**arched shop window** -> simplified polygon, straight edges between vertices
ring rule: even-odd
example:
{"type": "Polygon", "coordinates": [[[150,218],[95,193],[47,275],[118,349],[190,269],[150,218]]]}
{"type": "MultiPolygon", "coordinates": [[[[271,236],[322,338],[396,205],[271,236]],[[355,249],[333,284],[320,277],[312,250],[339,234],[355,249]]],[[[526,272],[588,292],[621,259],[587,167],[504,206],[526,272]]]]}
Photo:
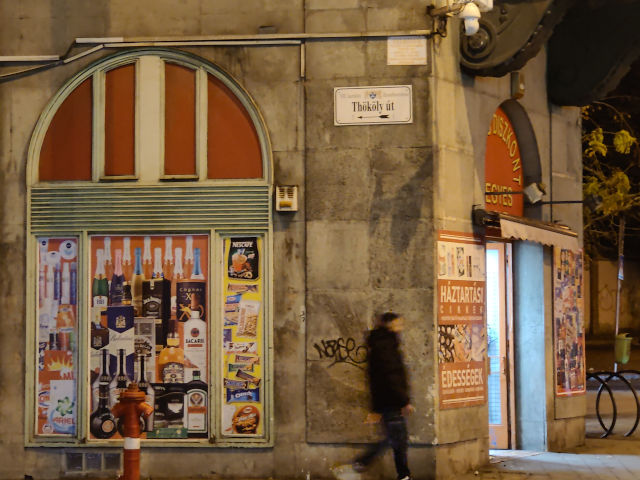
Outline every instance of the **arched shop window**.
{"type": "Polygon", "coordinates": [[[30,445],[71,444],[107,445],[121,438],[117,421],[110,412],[121,389],[134,381],[141,385],[156,410],[144,423],[144,441],[150,445],[191,444],[205,446],[241,443],[269,444],[271,427],[270,308],[271,276],[271,176],[270,147],[263,121],[248,94],[227,73],[197,57],[174,51],[149,49],[129,52],[102,59],[75,76],[54,97],[38,121],[30,144],[27,175],[28,219],[27,421],[30,445]]]}

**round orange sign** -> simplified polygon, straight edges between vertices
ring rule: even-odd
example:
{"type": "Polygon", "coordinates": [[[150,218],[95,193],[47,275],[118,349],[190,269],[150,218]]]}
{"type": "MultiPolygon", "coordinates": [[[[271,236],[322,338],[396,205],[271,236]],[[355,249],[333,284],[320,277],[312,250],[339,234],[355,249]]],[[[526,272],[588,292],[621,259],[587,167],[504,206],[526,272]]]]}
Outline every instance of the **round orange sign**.
{"type": "Polygon", "coordinates": [[[523,216],[523,193],[507,193],[511,192],[522,192],[523,186],[522,164],[518,142],[512,124],[503,110],[498,108],[492,118],[486,142],[485,167],[485,198],[486,210],[508,213],[519,216],[523,216]]]}

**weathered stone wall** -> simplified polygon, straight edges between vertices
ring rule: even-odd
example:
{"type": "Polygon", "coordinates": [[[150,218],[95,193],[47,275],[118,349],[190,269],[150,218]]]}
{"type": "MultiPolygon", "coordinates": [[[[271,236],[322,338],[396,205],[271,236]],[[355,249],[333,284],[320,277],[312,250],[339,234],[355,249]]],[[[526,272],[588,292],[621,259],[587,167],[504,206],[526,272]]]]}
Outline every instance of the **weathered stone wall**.
{"type": "MultiPolygon", "coordinates": [[[[509,94],[509,79],[473,79],[459,73],[456,23],[451,21],[449,38],[430,40],[429,66],[387,66],[384,39],[306,42],[303,57],[299,46],[224,46],[186,49],[228,70],[253,97],[265,119],[272,146],[275,184],[300,186],[300,212],[274,215],[274,448],[193,449],[146,448],[142,461],[142,475],[159,478],[208,476],[302,478],[307,474],[326,478],[331,465],[349,460],[376,431],[361,424],[369,405],[359,350],[375,312],[394,309],[406,315],[404,349],[411,376],[412,398],[418,412],[408,421],[411,439],[410,463],[417,478],[453,475],[488,460],[487,406],[438,412],[434,314],[434,236],[437,229],[471,231],[470,206],[483,203],[485,135],[494,110],[509,94]],[[333,122],[333,88],[344,85],[413,85],[414,123],[407,125],[334,127],[333,122]],[[335,362],[322,343],[342,340],[353,347],[349,361],[335,362]]],[[[385,31],[429,28],[423,0],[255,0],[99,2],[26,0],[0,3],[0,54],[5,55],[62,54],[76,37],[256,34],[261,26],[274,26],[279,33],[385,31]]],[[[5,314],[0,340],[0,446],[0,478],[58,478],[61,468],[62,448],[25,448],[24,402],[25,328],[25,173],[28,145],[35,123],[50,98],[71,77],[95,59],[112,52],[103,51],[71,64],[0,84],[0,189],[2,201],[0,224],[1,270],[12,274],[0,276],[0,307],[5,314]]],[[[579,140],[576,109],[554,109],[551,116],[544,91],[544,58],[543,54],[525,68],[528,90],[523,102],[531,116],[541,149],[544,177],[547,181],[553,152],[554,189],[573,187],[576,180],[567,173],[578,171],[574,147],[579,140]],[[558,125],[564,129],[563,140],[549,138],[558,125]]],[[[371,476],[393,476],[393,462],[388,454],[371,476]]]]}

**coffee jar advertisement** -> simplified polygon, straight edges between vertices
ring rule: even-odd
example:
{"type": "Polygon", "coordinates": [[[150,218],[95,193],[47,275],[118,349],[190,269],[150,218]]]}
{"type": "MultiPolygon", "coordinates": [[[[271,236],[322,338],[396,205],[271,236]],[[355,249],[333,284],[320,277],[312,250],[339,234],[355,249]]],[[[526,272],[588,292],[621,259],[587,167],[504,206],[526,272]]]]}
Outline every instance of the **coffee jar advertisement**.
{"type": "Polygon", "coordinates": [[[260,276],[259,266],[260,266],[259,258],[258,241],[257,237],[244,237],[240,238],[232,238],[227,262],[228,270],[228,279],[257,280],[260,276]]]}
{"type": "Polygon", "coordinates": [[[222,334],[223,360],[223,391],[221,397],[222,436],[230,437],[259,436],[263,434],[264,402],[264,384],[263,380],[264,364],[264,308],[263,285],[259,278],[260,264],[259,260],[263,239],[259,237],[233,237],[224,239],[224,248],[228,269],[223,279],[223,329],[222,334]]]}

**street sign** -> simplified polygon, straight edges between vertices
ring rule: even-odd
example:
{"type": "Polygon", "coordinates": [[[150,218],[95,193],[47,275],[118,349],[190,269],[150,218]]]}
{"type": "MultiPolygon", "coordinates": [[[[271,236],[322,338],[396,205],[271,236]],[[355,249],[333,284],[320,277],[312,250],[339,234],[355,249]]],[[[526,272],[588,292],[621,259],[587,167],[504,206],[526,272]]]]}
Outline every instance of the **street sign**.
{"type": "Polygon", "coordinates": [[[412,85],[400,85],[396,86],[334,87],[334,125],[338,126],[351,125],[399,124],[406,124],[413,123],[412,100],[412,85]]]}

